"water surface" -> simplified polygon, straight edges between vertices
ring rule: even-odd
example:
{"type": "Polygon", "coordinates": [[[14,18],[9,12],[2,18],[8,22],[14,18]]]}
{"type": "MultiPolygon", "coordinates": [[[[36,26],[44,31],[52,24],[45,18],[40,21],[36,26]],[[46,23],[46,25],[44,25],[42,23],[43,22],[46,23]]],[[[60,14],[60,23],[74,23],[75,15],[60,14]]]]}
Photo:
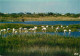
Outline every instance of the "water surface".
{"type": "Polygon", "coordinates": [[[26,21],[24,22],[0,22],[1,23],[17,23],[24,24],[28,24],[41,25],[65,25],[76,24],[80,24],[80,21],[26,21]]]}

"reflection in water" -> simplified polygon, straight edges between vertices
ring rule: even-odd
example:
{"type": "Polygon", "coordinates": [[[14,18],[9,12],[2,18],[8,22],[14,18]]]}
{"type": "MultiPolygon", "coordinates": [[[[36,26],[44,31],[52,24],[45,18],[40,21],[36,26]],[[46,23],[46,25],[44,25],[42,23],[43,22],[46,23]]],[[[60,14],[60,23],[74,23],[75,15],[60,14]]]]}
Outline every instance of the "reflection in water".
{"type": "Polygon", "coordinates": [[[57,24],[61,25],[65,25],[76,24],[80,24],[80,21],[27,21],[23,22],[0,22],[1,23],[17,23],[24,24],[28,24],[41,25],[59,25],[57,24]]]}
{"type": "Polygon", "coordinates": [[[55,35],[59,35],[69,37],[67,36],[72,37],[80,37],[80,32],[35,32],[37,33],[31,32],[27,32],[29,33],[18,33],[12,34],[14,33],[10,33],[2,34],[4,33],[1,34],[0,32],[0,36],[3,37],[11,36],[15,35],[19,35],[30,34],[48,34],[55,35]]]}

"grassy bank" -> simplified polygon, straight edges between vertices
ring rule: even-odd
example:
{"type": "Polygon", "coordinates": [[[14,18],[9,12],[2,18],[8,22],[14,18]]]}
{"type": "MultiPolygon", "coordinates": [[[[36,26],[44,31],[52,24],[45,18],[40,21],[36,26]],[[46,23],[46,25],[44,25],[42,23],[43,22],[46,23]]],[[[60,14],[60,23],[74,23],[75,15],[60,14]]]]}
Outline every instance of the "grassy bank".
{"type": "Polygon", "coordinates": [[[77,52],[79,53],[80,51],[80,37],[76,38],[72,37],[67,37],[55,35],[41,34],[26,34],[24,35],[17,35],[9,36],[5,38],[1,37],[3,38],[0,38],[0,54],[3,55],[11,55],[9,56],[13,55],[11,56],[17,55],[15,56],[20,55],[22,55],[27,56],[25,55],[30,56],[38,56],[36,55],[43,56],[63,56],[61,55],[66,56],[73,56],[74,53],[77,52]]]}
{"type": "Polygon", "coordinates": [[[0,22],[19,22],[20,21],[21,22],[23,18],[25,21],[80,21],[80,17],[74,18],[75,17],[70,17],[60,16],[56,17],[52,16],[47,16],[43,17],[19,17],[15,18],[11,17],[0,17],[0,22]]]}

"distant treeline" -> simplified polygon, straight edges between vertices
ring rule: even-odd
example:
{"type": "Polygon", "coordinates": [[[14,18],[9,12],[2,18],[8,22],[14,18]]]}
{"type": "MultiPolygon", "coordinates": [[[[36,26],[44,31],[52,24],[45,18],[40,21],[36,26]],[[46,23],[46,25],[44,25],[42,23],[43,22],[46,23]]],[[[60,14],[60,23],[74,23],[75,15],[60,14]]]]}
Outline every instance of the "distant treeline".
{"type": "Polygon", "coordinates": [[[71,17],[80,17],[80,13],[76,14],[72,13],[68,13],[64,14],[56,13],[51,12],[45,13],[29,13],[31,12],[25,13],[21,13],[23,12],[17,13],[1,13],[0,11],[0,17],[11,17],[15,18],[20,17],[40,17],[51,16],[58,17],[59,16],[63,16],[68,17],[66,16],[71,17]]]}

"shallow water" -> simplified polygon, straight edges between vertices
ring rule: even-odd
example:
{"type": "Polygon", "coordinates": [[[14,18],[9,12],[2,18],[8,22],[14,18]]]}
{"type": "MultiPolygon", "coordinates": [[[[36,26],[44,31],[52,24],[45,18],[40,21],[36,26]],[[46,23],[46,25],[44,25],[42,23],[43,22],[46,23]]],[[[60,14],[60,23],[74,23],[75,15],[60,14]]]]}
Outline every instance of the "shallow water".
{"type": "MultiPolygon", "coordinates": [[[[27,24],[40,25],[65,25],[76,24],[80,24],[80,21],[27,21],[23,22],[0,22],[1,23],[14,23],[27,24]]],[[[68,32],[67,31],[64,35],[64,32],[59,32],[55,34],[63,36],[68,36],[79,37],[80,36],[80,32],[75,32],[71,32],[70,36],[68,32]]],[[[55,32],[46,32],[46,34],[53,34],[54,36],[55,32]]],[[[12,35],[12,33],[11,33],[10,34],[6,34],[3,36],[12,35]]],[[[43,34],[45,33],[39,32],[36,33],[43,34]]],[[[78,29],[79,31],[80,31],[80,29],[78,29]]],[[[29,32],[29,34],[30,34],[30,33],[29,32]]]]}
{"type": "Polygon", "coordinates": [[[41,25],[65,25],[76,24],[80,24],[80,21],[26,21],[24,22],[0,22],[1,23],[17,23],[24,24],[28,24],[41,25]]]}
{"type": "MultiPolygon", "coordinates": [[[[57,35],[69,37],[80,37],[80,32],[71,32],[69,35],[69,32],[63,33],[65,32],[40,32],[32,33],[34,32],[30,32],[26,33],[20,33],[22,34],[16,33],[15,36],[16,35],[19,34],[18,35],[31,34],[46,34],[57,35]]],[[[9,33],[1,35],[0,36],[4,37],[15,35],[13,33],[9,33]]]]}

